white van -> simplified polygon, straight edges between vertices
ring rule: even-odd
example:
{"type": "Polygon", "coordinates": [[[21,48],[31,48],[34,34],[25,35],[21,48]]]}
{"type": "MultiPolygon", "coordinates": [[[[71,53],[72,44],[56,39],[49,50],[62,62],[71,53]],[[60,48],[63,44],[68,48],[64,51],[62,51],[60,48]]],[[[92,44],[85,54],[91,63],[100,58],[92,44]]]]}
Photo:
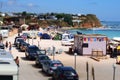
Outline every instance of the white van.
{"type": "Polygon", "coordinates": [[[74,39],[71,34],[65,33],[63,34],[62,35],[62,39],[61,43],[63,47],[64,45],[67,46],[65,45],[70,45],[70,46],[74,44],[74,39]]]}
{"type": "Polygon", "coordinates": [[[8,26],[0,26],[0,34],[2,34],[2,37],[6,37],[6,39],[9,35],[9,30],[8,26]]]}
{"type": "Polygon", "coordinates": [[[18,66],[17,66],[11,53],[8,52],[3,49],[0,49],[0,80],[18,80],[18,75],[19,71],[18,66]]]}

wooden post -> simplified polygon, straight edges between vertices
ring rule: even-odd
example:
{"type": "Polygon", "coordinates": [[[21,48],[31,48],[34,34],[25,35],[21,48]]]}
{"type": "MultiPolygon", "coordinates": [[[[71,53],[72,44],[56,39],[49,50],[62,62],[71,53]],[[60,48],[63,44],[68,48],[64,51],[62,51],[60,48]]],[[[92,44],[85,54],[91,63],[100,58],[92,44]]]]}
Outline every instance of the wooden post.
{"type": "Polygon", "coordinates": [[[93,66],[92,68],[92,74],[93,80],[95,80],[94,68],[93,66]]]}
{"type": "Polygon", "coordinates": [[[87,80],[89,80],[89,65],[87,61],[86,64],[86,68],[87,76],[87,80]]]}

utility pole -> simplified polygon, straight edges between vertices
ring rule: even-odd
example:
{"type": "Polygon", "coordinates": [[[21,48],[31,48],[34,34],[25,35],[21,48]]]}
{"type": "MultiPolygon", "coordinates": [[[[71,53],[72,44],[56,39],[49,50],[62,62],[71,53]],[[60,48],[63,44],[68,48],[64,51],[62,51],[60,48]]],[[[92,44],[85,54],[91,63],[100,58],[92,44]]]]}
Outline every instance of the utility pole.
{"type": "Polygon", "coordinates": [[[115,76],[116,64],[113,64],[113,80],[115,80],[115,76]]]}
{"type": "Polygon", "coordinates": [[[74,53],[74,68],[76,71],[76,59],[77,53],[74,53]]]}

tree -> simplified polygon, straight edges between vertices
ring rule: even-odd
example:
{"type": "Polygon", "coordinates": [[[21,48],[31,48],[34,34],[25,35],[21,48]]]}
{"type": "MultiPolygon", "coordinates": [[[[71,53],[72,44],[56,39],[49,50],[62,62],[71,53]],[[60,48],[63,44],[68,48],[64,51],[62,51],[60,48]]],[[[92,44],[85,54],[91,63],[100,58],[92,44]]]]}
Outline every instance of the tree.
{"type": "Polygon", "coordinates": [[[57,14],[56,16],[58,20],[63,18],[64,16],[64,14],[57,14]]]}
{"type": "Polygon", "coordinates": [[[27,16],[27,12],[25,11],[24,12],[23,10],[22,15],[24,18],[27,16]]]}
{"type": "Polygon", "coordinates": [[[72,16],[69,14],[65,14],[64,17],[64,21],[68,23],[69,25],[73,25],[72,20],[72,16]]]}

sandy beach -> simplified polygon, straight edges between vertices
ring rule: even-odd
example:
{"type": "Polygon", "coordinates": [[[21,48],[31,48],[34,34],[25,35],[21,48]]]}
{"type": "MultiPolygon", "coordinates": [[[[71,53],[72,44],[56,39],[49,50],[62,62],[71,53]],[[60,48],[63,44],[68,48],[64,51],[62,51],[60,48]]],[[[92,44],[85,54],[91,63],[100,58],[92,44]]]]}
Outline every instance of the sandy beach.
{"type": "MultiPolygon", "coordinates": [[[[81,56],[77,55],[76,60],[76,70],[79,75],[80,80],[87,80],[86,64],[87,61],[89,65],[89,80],[93,80],[92,77],[92,67],[94,67],[95,75],[95,80],[113,80],[113,64],[117,63],[116,62],[116,59],[112,58],[104,59],[99,61],[99,62],[94,60],[89,57],[91,56],[81,56]]],[[[47,50],[50,46],[51,50],[53,46],[57,49],[56,50],[62,49],[63,52],[60,54],[55,54],[55,58],[56,60],[60,60],[65,66],[72,66],[74,69],[75,64],[74,66],[75,62],[75,58],[74,55],[67,54],[66,51],[68,51],[70,46],[63,46],[61,45],[61,41],[57,40],[40,40],[39,37],[36,39],[32,39],[34,40],[30,39],[29,42],[31,44],[33,44],[38,46],[42,49],[46,49],[47,50]]],[[[115,76],[116,80],[119,80],[120,79],[119,74],[120,76],[120,65],[116,65],[116,71],[115,76]]],[[[12,52],[13,56],[15,57],[17,56],[22,57],[25,55],[23,54],[16,54],[17,52],[16,53],[16,48],[13,47],[12,52]]],[[[18,35],[14,35],[4,40],[4,42],[7,41],[9,41],[13,43],[14,42],[14,38],[18,35]]],[[[53,56],[46,54],[52,59],[53,59],[53,56]]],[[[21,61],[20,65],[24,64],[22,62],[22,58],[21,61]]],[[[28,42],[28,40],[25,41],[28,42]]]]}

